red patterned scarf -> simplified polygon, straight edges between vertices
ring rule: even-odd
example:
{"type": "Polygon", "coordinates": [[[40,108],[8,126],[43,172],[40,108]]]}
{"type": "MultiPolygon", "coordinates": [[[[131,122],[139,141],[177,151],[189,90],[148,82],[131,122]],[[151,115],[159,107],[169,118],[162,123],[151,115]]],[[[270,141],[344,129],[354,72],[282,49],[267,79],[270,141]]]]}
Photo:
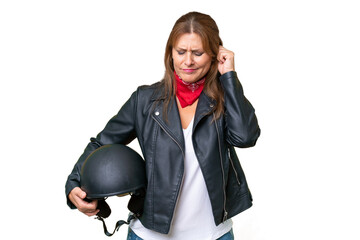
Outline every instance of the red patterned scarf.
{"type": "Polygon", "coordinates": [[[202,79],[194,83],[188,83],[184,81],[177,75],[175,71],[174,72],[174,73],[176,81],[176,94],[180,102],[181,107],[183,108],[187,106],[192,105],[199,97],[203,89],[205,81],[205,77],[202,79]]]}

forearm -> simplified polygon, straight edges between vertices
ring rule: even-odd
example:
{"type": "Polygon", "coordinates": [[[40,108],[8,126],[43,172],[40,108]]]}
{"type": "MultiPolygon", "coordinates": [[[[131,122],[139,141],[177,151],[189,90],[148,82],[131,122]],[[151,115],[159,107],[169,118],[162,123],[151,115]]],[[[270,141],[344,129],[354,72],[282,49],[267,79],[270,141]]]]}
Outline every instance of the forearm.
{"type": "Polygon", "coordinates": [[[71,173],[68,177],[65,187],[65,192],[67,199],[67,203],[70,208],[76,208],[69,199],[68,196],[72,189],[76,187],[80,187],[80,175],[82,166],[87,157],[96,149],[103,145],[112,144],[127,144],[131,142],[136,136],[135,131],[135,125],[134,112],[136,108],[136,99],[137,95],[135,91],[128,101],[124,104],[120,110],[117,115],[110,119],[103,130],[98,134],[96,138],[91,138],[91,140],[88,144],[83,153],[78,160],[75,165],[71,173]]]}
{"type": "Polygon", "coordinates": [[[78,160],[74,166],[74,167],[67,179],[65,187],[65,192],[67,200],[67,203],[70,208],[74,209],[76,208],[73,204],[68,198],[70,191],[76,187],[80,187],[80,178],[81,168],[84,162],[90,153],[97,149],[97,148],[101,146],[96,142],[93,139],[95,138],[92,138],[90,143],[88,144],[83,153],[78,160]]]}
{"type": "Polygon", "coordinates": [[[239,80],[238,80],[236,72],[232,71],[224,74],[220,77],[220,81],[224,90],[225,108],[226,138],[229,144],[238,147],[250,147],[255,145],[256,141],[260,134],[260,130],[254,108],[244,95],[242,86],[239,80]]]}

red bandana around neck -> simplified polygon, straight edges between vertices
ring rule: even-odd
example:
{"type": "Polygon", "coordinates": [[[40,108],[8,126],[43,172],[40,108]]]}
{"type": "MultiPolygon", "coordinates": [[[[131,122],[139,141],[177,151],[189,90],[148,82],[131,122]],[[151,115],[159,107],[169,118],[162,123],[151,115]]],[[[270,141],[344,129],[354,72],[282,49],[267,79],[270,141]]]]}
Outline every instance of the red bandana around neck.
{"type": "Polygon", "coordinates": [[[177,75],[175,71],[174,72],[174,73],[176,81],[176,94],[180,102],[181,107],[183,108],[187,106],[192,105],[199,97],[203,89],[205,81],[205,77],[202,79],[194,83],[188,83],[184,81],[177,75]]]}

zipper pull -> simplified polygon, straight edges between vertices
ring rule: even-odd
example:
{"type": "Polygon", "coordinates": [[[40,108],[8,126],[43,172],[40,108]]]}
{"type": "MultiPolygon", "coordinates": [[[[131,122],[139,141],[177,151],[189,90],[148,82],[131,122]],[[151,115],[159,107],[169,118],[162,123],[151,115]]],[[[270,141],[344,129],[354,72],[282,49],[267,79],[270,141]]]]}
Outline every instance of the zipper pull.
{"type": "Polygon", "coordinates": [[[227,219],[228,213],[225,209],[224,214],[223,221],[224,223],[227,219]]]}

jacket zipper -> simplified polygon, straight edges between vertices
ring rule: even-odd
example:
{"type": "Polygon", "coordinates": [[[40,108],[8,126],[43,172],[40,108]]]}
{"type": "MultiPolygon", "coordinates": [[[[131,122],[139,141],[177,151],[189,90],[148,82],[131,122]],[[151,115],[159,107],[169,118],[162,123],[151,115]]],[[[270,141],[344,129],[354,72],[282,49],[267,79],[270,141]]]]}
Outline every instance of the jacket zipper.
{"type": "MultiPolygon", "coordinates": [[[[159,125],[162,130],[177,144],[181,151],[182,153],[183,159],[184,161],[185,157],[184,151],[178,141],[169,134],[168,132],[154,116],[151,117],[159,124],[159,125]]],[[[181,183],[178,194],[179,194],[181,188],[184,180],[184,173],[182,176],[181,183]]],[[[176,202],[174,208],[175,209],[178,203],[178,197],[177,195],[176,202]]]]}
{"type": "Polygon", "coordinates": [[[226,194],[225,179],[225,175],[224,171],[223,160],[221,151],[220,140],[219,132],[216,119],[215,120],[215,116],[213,113],[214,117],[215,125],[217,133],[218,139],[218,144],[220,156],[221,168],[222,170],[223,186],[224,201],[223,208],[224,211],[223,222],[227,220],[227,216],[228,214],[226,210],[226,194]]]}
{"type": "Polygon", "coordinates": [[[152,116],[152,117],[159,125],[162,129],[179,147],[182,152],[182,155],[184,159],[185,157],[184,152],[181,146],[176,139],[171,136],[168,132],[155,117],[152,116]]]}
{"type": "Polygon", "coordinates": [[[232,166],[233,170],[235,173],[236,179],[239,186],[240,184],[240,183],[237,172],[235,169],[233,162],[231,157],[230,148],[228,148],[228,153],[230,162],[232,166]]]}

